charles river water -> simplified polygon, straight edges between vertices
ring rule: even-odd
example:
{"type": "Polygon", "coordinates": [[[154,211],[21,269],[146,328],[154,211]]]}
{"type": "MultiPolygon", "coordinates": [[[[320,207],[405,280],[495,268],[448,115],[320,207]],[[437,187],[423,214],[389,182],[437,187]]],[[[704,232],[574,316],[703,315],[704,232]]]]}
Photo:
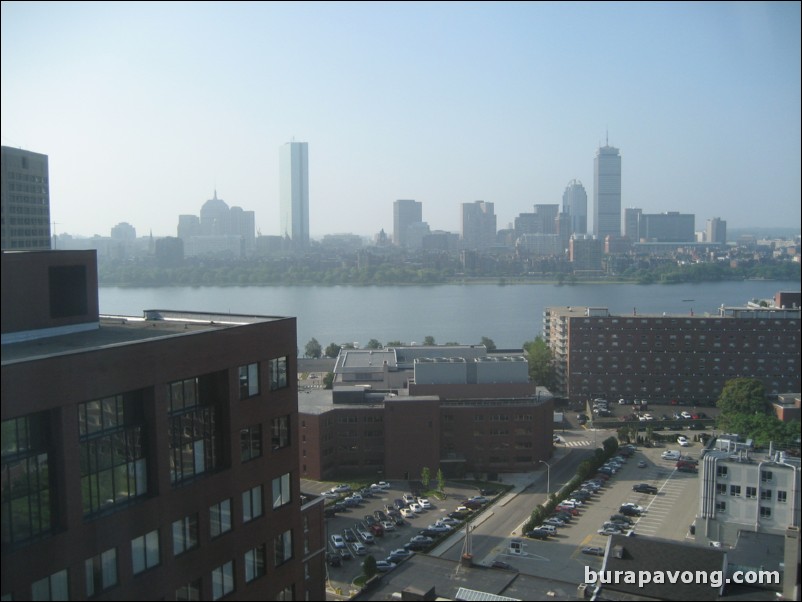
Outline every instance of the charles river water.
{"type": "Polygon", "coordinates": [[[478,344],[483,336],[492,339],[499,349],[515,349],[542,332],[544,308],[551,306],[576,306],[607,307],[611,313],[626,315],[643,314],[717,315],[719,306],[743,306],[750,300],[772,298],[777,291],[800,291],[800,282],[750,280],[727,282],[663,285],[613,284],[488,284],[412,286],[294,286],[194,287],[102,287],[98,290],[101,314],[141,316],[146,309],[160,309],[296,317],[299,353],[303,354],[306,343],[314,337],[324,348],[330,343],[357,343],[363,346],[372,338],[384,343],[394,341],[422,343],[426,336],[433,336],[436,343],[478,344]]]}

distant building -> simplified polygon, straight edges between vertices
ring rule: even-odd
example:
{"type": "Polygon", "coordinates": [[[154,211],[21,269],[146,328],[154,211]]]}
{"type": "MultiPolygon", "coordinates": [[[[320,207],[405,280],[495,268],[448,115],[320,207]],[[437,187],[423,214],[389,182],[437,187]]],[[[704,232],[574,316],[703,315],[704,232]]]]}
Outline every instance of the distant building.
{"type": "Polygon", "coordinates": [[[2,165],[0,169],[0,211],[2,215],[0,248],[4,250],[47,250],[51,248],[51,233],[48,156],[30,151],[4,146],[1,149],[2,165]]]}
{"type": "Polygon", "coordinates": [[[494,213],[494,202],[476,201],[474,203],[462,203],[461,236],[463,247],[469,250],[481,250],[489,248],[495,244],[496,236],[496,217],[494,213]]]}
{"type": "Polygon", "coordinates": [[[179,215],[178,238],[183,240],[185,257],[222,255],[236,258],[252,254],[256,249],[255,226],[255,213],[236,206],[229,207],[224,200],[217,198],[216,189],[213,198],[208,200],[202,205],[199,218],[193,215],[179,215]]]}
{"type": "Polygon", "coordinates": [[[408,229],[411,225],[422,223],[422,203],[414,200],[406,199],[399,199],[394,202],[393,207],[393,242],[395,245],[403,248],[407,247],[408,229]]]}
{"type": "Polygon", "coordinates": [[[681,214],[677,212],[667,212],[659,214],[641,214],[639,220],[639,238],[649,242],[668,242],[695,243],[695,214],[681,214]]]}
{"type": "Polygon", "coordinates": [[[295,318],[146,310],[144,317],[99,315],[95,252],[2,253],[2,586],[3,599],[200,599],[317,600],[325,599],[325,549],[322,499],[301,494],[299,472],[295,318]]]}
{"type": "Polygon", "coordinates": [[[280,149],[280,235],[289,238],[296,249],[302,249],[309,246],[309,195],[308,172],[308,142],[287,142],[280,149]]]}
{"type": "Polygon", "coordinates": [[[769,395],[798,390],[800,369],[800,309],[722,307],[717,315],[640,315],[634,307],[632,315],[612,314],[606,308],[571,307],[548,307],[544,313],[543,334],[554,354],[558,385],[554,395],[580,402],[595,394],[626,398],[641,397],[656,402],[679,400],[689,403],[707,403],[717,400],[726,381],[738,377],[761,379],[769,395]]]}
{"type": "Polygon", "coordinates": [[[603,240],[606,235],[621,236],[621,206],[622,182],[621,157],[617,148],[606,145],[598,149],[594,162],[594,233],[599,240],[603,240]]]}
{"type": "Polygon", "coordinates": [[[517,239],[516,245],[519,249],[524,250],[533,256],[562,256],[563,252],[563,247],[561,237],[557,234],[550,234],[534,233],[532,234],[524,234],[517,239]]]}
{"type": "Polygon", "coordinates": [[[640,221],[642,213],[642,209],[638,208],[626,208],[624,214],[624,235],[632,242],[639,242],[641,238],[640,227],[640,221]]]}
{"type": "Polygon", "coordinates": [[[184,249],[183,242],[180,238],[172,237],[165,237],[155,240],[155,258],[159,266],[164,267],[176,267],[182,264],[184,257],[184,249]]]}
{"type": "Polygon", "coordinates": [[[604,245],[602,240],[598,240],[589,236],[573,235],[569,242],[569,260],[574,271],[598,271],[602,270],[602,262],[604,245]]]}
{"type": "Polygon", "coordinates": [[[707,220],[706,236],[707,242],[726,244],[727,240],[727,222],[717,217],[707,220]]]}
{"type": "Polygon", "coordinates": [[[111,237],[113,240],[126,241],[132,241],[136,240],[136,231],[133,226],[126,222],[122,222],[111,228],[111,237]]]}
{"type": "Polygon", "coordinates": [[[563,194],[563,212],[570,216],[570,230],[569,234],[587,234],[587,217],[588,213],[587,202],[587,193],[581,181],[574,179],[569,182],[563,194]]]}

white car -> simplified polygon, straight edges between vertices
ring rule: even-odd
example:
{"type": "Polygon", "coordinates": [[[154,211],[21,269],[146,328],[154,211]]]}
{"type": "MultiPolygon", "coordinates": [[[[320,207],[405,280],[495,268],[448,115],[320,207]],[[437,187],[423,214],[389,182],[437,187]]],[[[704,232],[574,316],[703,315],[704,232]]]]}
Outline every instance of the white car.
{"type": "Polygon", "coordinates": [[[675,450],[667,450],[661,453],[661,458],[667,460],[678,460],[680,457],[680,452],[675,450]]]}
{"type": "Polygon", "coordinates": [[[427,510],[432,508],[430,501],[426,498],[422,497],[417,498],[417,502],[421,507],[422,508],[427,510]]]}
{"type": "Polygon", "coordinates": [[[401,508],[400,512],[403,518],[413,518],[416,516],[414,511],[413,511],[409,508],[401,508]]]}
{"type": "Polygon", "coordinates": [[[390,521],[381,521],[380,523],[384,531],[395,531],[396,528],[394,523],[390,521]]]}
{"type": "Polygon", "coordinates": [[[413,503],[409,505],[409,510],[413,512],[414,514],[418,514],[423,512],[423,508],[417,503],[413,503]]]}
{"type": "Polygon", "coordinates": [[[344,549],[346,546],[344,538],[340,535],[334,533],[331,537],[331,541],[333,546],[338,549],[344,549]]]}
{"type": "Polygon", "coordinates": [[[410,494],[405,494],[402,496],[402,500],[407,504],[411,504],[415,502],[415,497],[410,494]]]}
{"type": "Polygon", "coordinates": [[[366,554],[367,550],[366,546],[359,542],[355,542],[351,544],[354,554],[361,556],[366,554]]]}
{"type": "Polygon", "coordinates": [[[379,488],[383,489],[384,490],[388,489],[391,487],[390,483],[383,481],[379,481],[377,484],[379,488]]]}
{"type": "Polygon", "coordinates": [[[688,412],[686,411],[682,411],[681,414],[680,414],[683,419],[691,419],[692,417],[692,415],[688,412]]]}
{"type": "Polygon", "coordinates": [[[677,442],[681,447],[686,447],[690,446],[690,443],[687,437],[681,435],[677,437],[677,442]]]}

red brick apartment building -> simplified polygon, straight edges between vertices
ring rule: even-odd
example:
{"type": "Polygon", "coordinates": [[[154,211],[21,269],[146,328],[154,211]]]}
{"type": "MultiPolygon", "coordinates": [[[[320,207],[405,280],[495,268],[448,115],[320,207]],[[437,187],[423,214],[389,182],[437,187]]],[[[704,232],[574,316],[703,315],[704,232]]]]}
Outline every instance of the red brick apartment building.
{"type": "Polygon", "coordinates": [[[544,335],[554,355],[558,382],[554,395],[580,402],[598,394],[612,398],[642,398],[656,402],[675,400],[703,404],[715,402],[727,380],[740,377],[761,379],[769,394],[800,392],[800,310],[798,304],[787,305],[795,296],[786,292],[784,300],[778,296],[774,307],[721,307],[717,315],[613,315],[605,308],[575,307],[549,307],[544,312],[544,335]]]}
{"type": "Polygon", "coordinates": [[[3,600],[95,599],[100,600],[267,600],[325,599],[325,574],[322,499],[301,494],[299,487],[295,318],[147,310],[143,318],[99,316],[96,259],[94,251],[2,252],[2,592],[3,600]]]}

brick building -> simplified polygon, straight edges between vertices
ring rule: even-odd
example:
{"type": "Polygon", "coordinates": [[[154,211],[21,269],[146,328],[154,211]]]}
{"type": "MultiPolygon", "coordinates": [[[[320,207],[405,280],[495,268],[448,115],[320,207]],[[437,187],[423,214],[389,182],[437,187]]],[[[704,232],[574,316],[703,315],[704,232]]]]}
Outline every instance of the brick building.
{"type": "Polygon", "coordinates": [[[283,599],[323,599],[325,574],[322,499],[304,496],[299,489],[295,318],[147,310],[142,318],[99,316],[95,251],[2,253],[2,599],[197,600],[229,597],[246,600],[283,599]]]}

